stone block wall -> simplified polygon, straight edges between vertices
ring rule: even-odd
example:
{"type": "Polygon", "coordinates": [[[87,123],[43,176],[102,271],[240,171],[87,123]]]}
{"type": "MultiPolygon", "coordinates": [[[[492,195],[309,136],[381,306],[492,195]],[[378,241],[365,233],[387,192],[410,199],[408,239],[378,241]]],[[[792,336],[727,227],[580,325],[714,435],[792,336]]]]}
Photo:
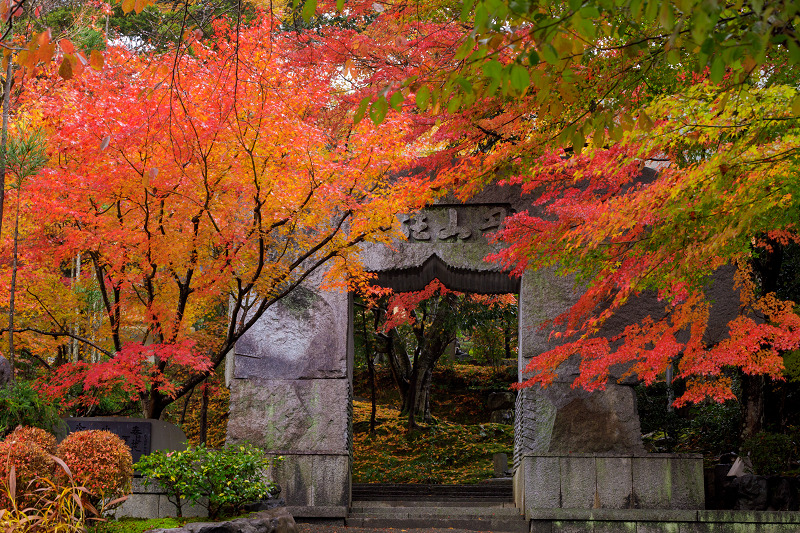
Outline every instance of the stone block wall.
{"type": "Polygon", "coordinates": [[[528,519],[540,509],[656,509],[671,510],[704,509],[705,504],[702,456],[685,454],[610,455],[594,454],[544,454],[524,456],[517,473],[519,486],[517,504],[523,508],[528,519]]]}

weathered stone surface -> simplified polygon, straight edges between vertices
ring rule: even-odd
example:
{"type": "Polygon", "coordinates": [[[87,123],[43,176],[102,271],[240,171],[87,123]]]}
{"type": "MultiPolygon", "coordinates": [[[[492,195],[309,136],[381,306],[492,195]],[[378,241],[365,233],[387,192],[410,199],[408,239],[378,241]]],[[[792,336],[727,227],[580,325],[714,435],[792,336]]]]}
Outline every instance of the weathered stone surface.
{"type": "Polygon", "coordinates": [[[11,381],[12,377],[12,368],[9,360],[0,354],[0,387],[4,386],[11,381]]]}
{"type": "Polygon", "coordinates": [[[344,378],[347,374],[347,334],[349,302],[347,293],[319,290],[301,285],[289,295],[271,306],[249,331],[236,344],[233,378],[268,379],[344,378]]]}
{"type": "Polygon", "coordinates": [[[735,478],[731,483],[736,489],[737,493],[736,506],[736,510],[766,510],[768,502],[767,477],[748,474],[735,478]]]}
{"type": "Polygon", "coordinates": [[[562,384],[556,384],[540,392],[557,405],[562,404],[558,409],[553,426],[549,452],[571,452],[594,453],[610,452],[619,453],[635,453],[644,451],[641,436],[640,424],[636,408],[635,395],[631,387],[609,383],[605,390],[589,394],[578,392],[562,384]]]}
{"type": "Polygon", "coordinates": [[[495,478],[503,477],[507,475],[508,467],[508,458],[507,454],[503,453],[495,453],[493,456],[493,469],[495,478]]]}
{"type": "Polygon", "coordinates": [[[633,493],[640,508],[647,509],[668,509],[671,498],[671,466],[668,459],[664,459],[640,457],[633,457],[632,462],[632,475],[633,493]]]}
{"type": "Polygon", "coordinates": [[[586,509],[600,506],[595,504],[597,492],[595,461],[594,457],[559,457],[561,482],[561,507],[567,509],[586,509]]]}
{"type": "Polygon", "coordinates": [[[246,518],[241,518],[224,522],[203,522],[191,523],[179,528],[161,528],[149,530],[145,533],[297,533],[297,527],[293,518],[284,507],[257,512],[246,518]]]}
{"type": "Polygon", "coordinates": [[[631,457],[615,457],[599,456],[594,459],[597,476],[598,503],[600,508],[609,509],[622,509],[634,507],[631,496],[632,486],[631,457]]]}
{"type": "Polygon", "coordinates": [[[671,483],[670,508],[675,509],[705,509],[705,491],[702,456],[696,455],[690,455],[682,456],[674,453],[669,462],[671,471],[670,476],[671,483]]]}
{"type": "Polygon", "coordinates": [[[530,509],[555,508],[561,508],[561,478],[559,456],[534,456],[525,458],[522,466],[525,470],[524,475],[524,503],[526,511],[530,509]]]}
{"type": "MultiPolygon", "coordinates": [[[[634,391],[629,387],[610,381],[605,391],[590,393],[570,387],[579,373],[579,358],[573,358],[560,367],[555,382],[545,389],[533,389],[521,407],[528,412],[521,413],[518,405],[516,416],[528,423],[519,427],[523,433],[517,444],[524,447],[525,453],[580,452],[644,453],[634,391]]],[[[519,316],[520,324],[520,379],[526,379],[524,368],[532,357],[557,346],[558,340],[551,337],[550,332],[537,327],[542,321],[553,318],[567,311],[581,294],[572,277],[557,276],[551,269],[524,273],[521,287],[519,316]]]]}
{"type": "Polygon", "coordinates": [[[349,416],[348,409],[349,381],[345,379],[281,380],[257,380],[235,379],[231,385],[230,414],[227,430],[227,442],[234,443],[248,441],[268,452],[282,453],[294,451],[328,453],[348,452],[348,438],[349,416]]]}
{"type": "Polygon", "coordinates": [[[289,507],[339,507],[346,508],[350,502],[350,455],[329,455],[303,454],[301,455],[284,455],[282,460],[274,461],[266,473],[267,477],[279,483],[282,488],[282,495],[289,507]]]}
{"type": "Polygon", "coordinates": [[[514,420],[514,411],[511,409],[503,409],[499,410],[491,411],[490,418],[490,423],[509,424],[507,425],[513,424],[514,420]]]}

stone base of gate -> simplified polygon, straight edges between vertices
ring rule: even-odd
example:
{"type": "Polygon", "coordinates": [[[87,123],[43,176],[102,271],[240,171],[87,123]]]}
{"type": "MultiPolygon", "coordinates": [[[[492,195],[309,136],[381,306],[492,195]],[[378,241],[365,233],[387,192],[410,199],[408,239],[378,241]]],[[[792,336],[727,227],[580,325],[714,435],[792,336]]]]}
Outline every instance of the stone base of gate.
{"type": "Polygon", "coordinates": [[[529,519],[537,513],[546,510],[640,509],[663,510],[697,510],[705,508],[702,455],[696,454],[656,454],[634,455],[590,454],[569,454],[524,455],[514,475],[515,501],[529,519]]]}
{"type": "Polygon", "coordinates": [[[272,465],[267,473],[268,478],[279,482],[282,490],[281,496],[285,498],[289,512],[296,517],[345,518],[350,502],[351,472],[351,460],[349,455],[325,454],[282,454],[280,459],[271,461],[272,465]]]}
{"type": "Polygon", "coordinates": [[[800,512],[722,511],[682,510],[625,509],[573,510],[562,509],[536,510],[532,515],[530,523],[530,533],[796,533],[800,528],[800,512]]]}

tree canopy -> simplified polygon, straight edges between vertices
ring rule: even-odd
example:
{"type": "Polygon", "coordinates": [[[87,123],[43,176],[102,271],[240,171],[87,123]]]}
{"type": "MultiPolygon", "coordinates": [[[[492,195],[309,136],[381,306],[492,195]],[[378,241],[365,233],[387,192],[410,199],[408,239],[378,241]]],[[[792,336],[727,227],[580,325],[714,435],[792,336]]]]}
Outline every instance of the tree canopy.
{"type": "MultiPolygon", "coordinates": [[[[578,276],[588,290],[568,313],[556,319],[566,344],[532,359],[532,382],[547,383],[560,362],[578,352],[583,357],[581,387],[604,387],[610,365],[628,362],[645,382],[655,380],[674,362],[691,385],[679,402],[731,398],[727,369],[781,377],[783,353],[800,345],[794,302],[779,299],[759,280],[757,264],[776,247],[797,241],[798,79],[800,13],[795,2],[757,0],[727,4],[707,1],[593,0],[567,2],[482,0],[460,2],[306,2],[261,15],[253,26],[236,19],[217,21],[212,37],[186,30],[182,44],[165,52],[136,54],[120,49],[82,57],[69,40],[60,43],[64,58],[57,70],[39,63],[56,52],[49,32],[38,33],[16,59],[31,67],[18,75],[28,90],[19,116],[43,127],[49,136],[50,165],[14,191],[23,207],[16,326],[31,352],[54,350],[41,337],[71,338],[92,347],[100,364],[84,360],[63,367],[55,394],[79,383],[114,383],[140,396],[149,417],[204,378],[257,316],[328,260],[336,257],[334,275],[351,269],[356,245],[366,239],[385,239],[395,213],[412,211],[448,189],[464,199],[494,180],[515,184],[536,198],[537,211],[511,216],[498,237],[507,247],[493,258],[514,272],[551,265],[578,276]],[[704,288],[713,272],[725,263],[737,265],[743,313],[729,325],[730,339],[712,347],[702,343],[710,304],[704,288]],[[631,297],[651,290],[663,299],[665,313],[628,327],[616,345],[594,336],[601,323],[631,297]],[[640,179],[644,166],[659,168],[653,179],[640,179]],[[83,334],[70,326],[82,320],[83,334]]],[[[141,11],[147,2],[126,0],[122,9],[141,11]]]]}
{"type": "Polygon", "coordinates": [[[50,395],[62,396],[78,383],[86,388],[76,401],[93,403],[102,392],[118,387],[141,400],[145,416],[157,418],[165,406],[203,380],[266,309],[325,264],[332,277],[358,273],[357,245],[363,241],[387,239],[394,213],[418,209],[429,197],[428,177],[408,171],[417,150],[406,117],[394,115],[380,129],[367,122],[355,126],[344,119],[349,111],[337,96],[336,71],[317,62],[291,40],[270,33],[271,19],[239,31],[221,23],[212,46],[193,40],[190,53],[145,57],[119,49],[109,51],[103,73],[86,73],[79,79],[29,91],[23,109],[49,133],[50,164],[20,190],[26,232],[21,250],[18,298],[19,342],[45,362],[54,345],[42,344],[42,336],[80,340],[93,354],[59,366],[46,385],[50,395]],[[83,264],[80,278],[74,271],[83,264]]]}

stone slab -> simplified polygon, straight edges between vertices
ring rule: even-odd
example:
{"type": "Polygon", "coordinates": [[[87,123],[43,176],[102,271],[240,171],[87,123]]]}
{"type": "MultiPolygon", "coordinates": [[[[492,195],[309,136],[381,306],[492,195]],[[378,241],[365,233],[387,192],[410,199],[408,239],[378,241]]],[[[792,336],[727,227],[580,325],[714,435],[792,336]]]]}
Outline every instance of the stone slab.
{"type": "Polygon", "coordinates": [[[632,457],[632,480],[633,490],[640,508],[647,509],[671,509],[672,495],[672,475],[671,458],[645,457],[632,457]]]}
{"type": "Polygon", "coordinates": [[[599,456],[595,458],[597,477],[597,487],[599,504],[599,508],[622,509],[633,507],[631,499],[632,484],[631,457],[607,457],[599,456]]]}
{"type": "Polygon", "coordinates": [[[345,292],[323,291],[309,286],[300,286],[287,296],[272,305],[256,323],[236,343],[233,377],[241,379],[295,379],[318,378],[347,378],[347,352],[349,297],[345,292]]]}
{"type": "Polygon", "coordinates": [[[681,523],[675,522],[641,522],[636,525],[635,533],[681,533],[680,530],[681,523]]]}
{"type": "Polygon", "coordinates": [[[672,483],[670,498],[670,507],[674,509],[705,509],[705,491],[703,473],[703,462],[701,458],[681,457],[683,458],[671,458],[669,462],[671,470],[670,478],[672,483]]]}
{"type": "MultiPolygon", "coordinates": [[[[624,521],[612,522],[596,521],[593,525],[593,533],[640,533],[638,527],[640,525],[635,522],[624,521]]],[[[678,533],[676,530],[674,533],[678,533]]]]}
{"type": "Polygon", "coordinates": [[[566,456],[559,458],[561,484],[561,507],[584,509],[595,507],[597,492],[595,458],[591,457],[572,457],[566,456]]]}
{"type": "Polygon", "coordinates": [[[526,457],[523,463],[525,486],[525,508],[527,517],[527,510],[533,508],[561,508],[561,483],[560,462],[558,457],[535,457],[526,457]]]}
{"type": "Polygon", "coordinates": [[[331,507],[350,506],[351,482],[351,458],[345,455],[331,456],[314,455],[312,463],[312,504],[316,506],[331,507]]]}
{"type": "Polygon", "coordinates": [[[350,385],[348,379],[280,380],[254,380],[236,379],[231,383],[230,414],[227,430],[227,443],[247,441],[269,452],[280,454],[294,452],[327,454],[348,453],[349,415],[348,403],[350,385]]]}
{"type": "MultiPolygon", "coordinates": [[[[278,483],[282,490],[281,495],[289,507],[306,508],[319,508],[321,513],[326,509],[347,508],[350,504],[350,455],[307,455],[282,455],[280,460],[273,461],[267,472],[267,477],[278,483]]],[[[305,516],[330,516],[325,514],[310,514],[305,516]]],[[[329,515],[334,517],[339,515],[329,515]]]]}

